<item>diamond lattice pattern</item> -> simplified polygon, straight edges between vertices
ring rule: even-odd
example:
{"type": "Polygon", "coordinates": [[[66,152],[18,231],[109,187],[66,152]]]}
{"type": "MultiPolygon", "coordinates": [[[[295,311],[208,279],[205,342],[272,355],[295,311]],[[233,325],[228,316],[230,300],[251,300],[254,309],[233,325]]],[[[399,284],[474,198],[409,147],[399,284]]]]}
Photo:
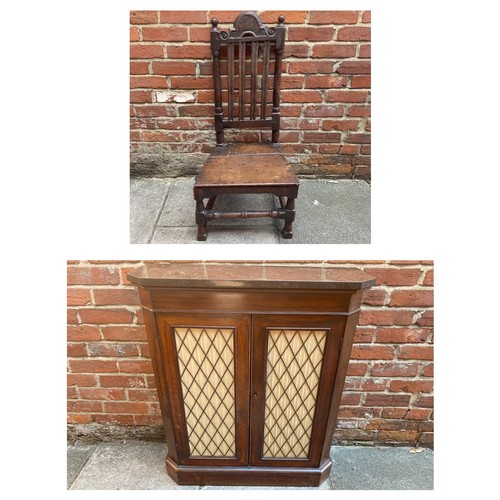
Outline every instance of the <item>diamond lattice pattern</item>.
{"type": "Polygon", "coordinates": [[[193,328],[175,327],[175,336],[186,419],[187,430],[191,456],[235,457],[235,403],[234,370],[234,330],[218,328],[193,328]]]}
{"type": "Polygon", "coordinates": [[[267,458],[306,458],[308,455],[324,349],[326,338],[326,330],[270,330],[268,342],[266,397],[265,402],[264,447],[263,456],[267,458]]]}

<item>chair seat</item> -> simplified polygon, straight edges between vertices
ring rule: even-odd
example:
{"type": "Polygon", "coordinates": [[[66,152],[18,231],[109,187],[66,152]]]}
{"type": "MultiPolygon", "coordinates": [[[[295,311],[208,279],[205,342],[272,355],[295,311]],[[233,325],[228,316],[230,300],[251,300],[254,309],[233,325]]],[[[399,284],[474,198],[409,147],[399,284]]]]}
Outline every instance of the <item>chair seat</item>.
{"type": "Polygon", "coordinates": [[[260,143],[245,143],[243,144],[233,144],[216,147],[203,166],[195,181],[195,188],[220,187],[229,185],[233,187],[248,188],[260,186],[298,186],[299,181],[279,147],[275,147],[270,144],[260,143]]]}

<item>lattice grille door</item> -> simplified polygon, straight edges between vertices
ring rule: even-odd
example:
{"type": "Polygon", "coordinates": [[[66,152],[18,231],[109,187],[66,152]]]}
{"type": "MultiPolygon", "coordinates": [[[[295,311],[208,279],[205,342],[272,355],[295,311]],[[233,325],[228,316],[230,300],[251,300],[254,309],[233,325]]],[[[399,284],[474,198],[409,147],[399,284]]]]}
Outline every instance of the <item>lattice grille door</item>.
{"type": "Polygon", "coordinates": [[[310,442],[326,339],[326,330],[293,329],[281,330],[277,329],[268,331],[267,367],[265,401],[264,440],[263,458],[307,458],[310,442]]]}
{"type": "Polygon", "coordinates": [[[235,407],[235,369],[234,328],[216,328],[174,327],[176,345],[190,453],[191,457],[236,457],[235,407]]]}

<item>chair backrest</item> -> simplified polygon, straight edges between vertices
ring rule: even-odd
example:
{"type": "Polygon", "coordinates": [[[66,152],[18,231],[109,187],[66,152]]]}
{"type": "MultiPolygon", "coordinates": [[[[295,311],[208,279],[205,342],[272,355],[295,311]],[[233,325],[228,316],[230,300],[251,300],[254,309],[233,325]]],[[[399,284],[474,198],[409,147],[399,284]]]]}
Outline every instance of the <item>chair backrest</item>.
{"type": "Polygon", "coordinates": [[[211,48],[213,56],[213,67],[215,102],[215,126],[217,145],[224,144],[224,128],[272,128],[272,143],[276,145],[279,141],[280,117],[280,94],[281,70],[285,36],[284,16],[279,16],[277,27],[265,27],[256,13],[244,12],[235,19],[234,26],[227,31],[218,30],[218,19],[212,19],[211,40],[211,48]],[[267,97],[272,91],[272,101],[267,97]],[[273,103],[269,111],[269,102],[273,103]]]}

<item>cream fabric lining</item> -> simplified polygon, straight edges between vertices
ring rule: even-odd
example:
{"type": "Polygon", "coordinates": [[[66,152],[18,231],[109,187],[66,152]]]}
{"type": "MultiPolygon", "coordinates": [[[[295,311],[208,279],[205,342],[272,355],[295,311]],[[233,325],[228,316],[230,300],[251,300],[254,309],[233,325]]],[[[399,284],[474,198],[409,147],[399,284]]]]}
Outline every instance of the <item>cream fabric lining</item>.
{"type": "Polygon", "coordinates": [[[317,394],[326,338],[326,330],[270,330],[268,339],[266,403],[264,431],[264,458],[306,458],[308,454],[317,394]]]}
{"type": "Polygon", "coordinates": [[[175,335],[188,435],[191,456],[235,456],[235,406],[234,373],[234,330],[229,328],[188,328],[174,327],[175,335]]]}

